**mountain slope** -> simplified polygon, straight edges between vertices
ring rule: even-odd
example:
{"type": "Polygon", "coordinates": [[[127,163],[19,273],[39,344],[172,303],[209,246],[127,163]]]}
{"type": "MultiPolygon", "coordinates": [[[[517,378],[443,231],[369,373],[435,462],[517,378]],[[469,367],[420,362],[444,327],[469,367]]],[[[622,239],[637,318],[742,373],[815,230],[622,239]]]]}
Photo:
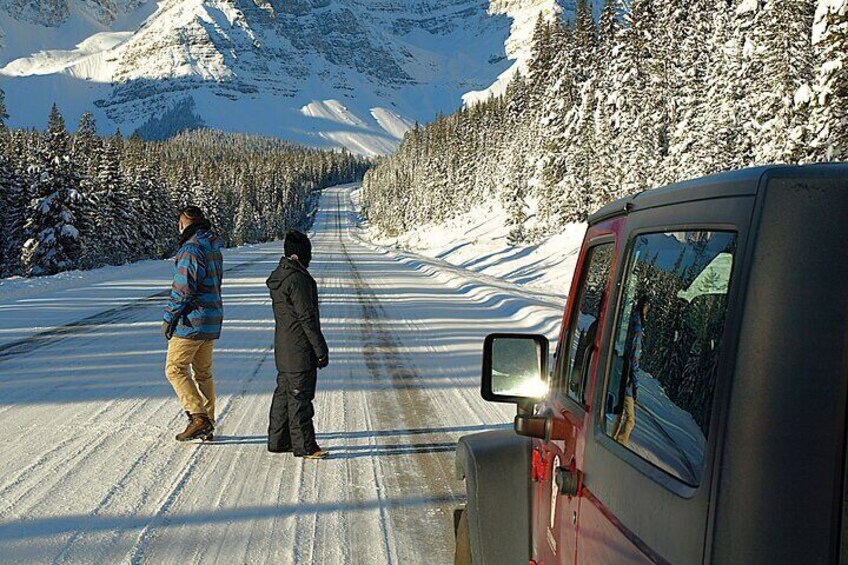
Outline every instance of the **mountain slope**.
{"type": "Polygon", "coordinates": [[[310,144],[344,146],[365,155],[392,152],[405,131],[414,123],[456,110],[466,92],[484,91],[512,66],[509,58],[521,58],[528,49],[527,24],[543,13],[552,15],[563,11],[556,0],[348,0],[144,0],[61,2],[54,0],[5,0],[0,18],[4,46],[0,56],[0,72],[14,126],[41,126],[50,104],[56,100],[72,122],[81,112],[95,108],[101,131],[120,127],[125,133],[141,128],[150,137],[167,136],[172,122],[203,124],[224,129],[279,136],[310,144]]]}

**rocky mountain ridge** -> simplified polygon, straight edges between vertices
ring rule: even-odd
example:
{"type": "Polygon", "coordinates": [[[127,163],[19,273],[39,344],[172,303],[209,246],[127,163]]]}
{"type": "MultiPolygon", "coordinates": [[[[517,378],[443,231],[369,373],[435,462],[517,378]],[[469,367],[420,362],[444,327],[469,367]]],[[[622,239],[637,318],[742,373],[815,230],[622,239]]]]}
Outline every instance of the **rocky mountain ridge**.
{"type": "Polygon", "coordinates": [[[273,135],[313,144],[343,146],[362,154],[390,153],[413,123],[455,110],[469,91],[478,99],[530,51],[528,27],[540,16],[557,17],[572,6],[551,0],[173,0],[1,0],[0,26],[6,33],[8,47],[0,51],[0,76],[8,96],[13,125],[37,125],[54,99],[70,115],[94,108],[102,129],[138,130],[153,136],[167,136],[169,123],[206,125],[223,129],[273,135]]]}

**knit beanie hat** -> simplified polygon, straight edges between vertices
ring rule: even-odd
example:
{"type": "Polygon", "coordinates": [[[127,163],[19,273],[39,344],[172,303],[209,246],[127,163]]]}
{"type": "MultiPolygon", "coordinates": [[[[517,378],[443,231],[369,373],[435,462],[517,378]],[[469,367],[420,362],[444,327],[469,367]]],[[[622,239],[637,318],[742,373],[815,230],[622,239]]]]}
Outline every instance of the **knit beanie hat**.
{"type": "Polygon", "coordinates": [[[305,234],[296,230],[288,230],[285,236],[284,243],[284,253],[286,257],[297,256],[300,262],[304,267],[308,267],[311,260],[312,253],[311,250],[312,248],[311,243],[305,234]]]}

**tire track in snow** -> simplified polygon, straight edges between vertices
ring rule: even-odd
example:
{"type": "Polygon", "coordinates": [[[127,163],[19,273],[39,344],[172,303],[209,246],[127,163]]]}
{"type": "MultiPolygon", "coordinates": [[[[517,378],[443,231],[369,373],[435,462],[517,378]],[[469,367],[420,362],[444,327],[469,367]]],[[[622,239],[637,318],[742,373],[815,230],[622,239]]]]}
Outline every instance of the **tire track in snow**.
{"type": "MultiPolygon", "coordinates": [[[[393,422],[397,428],[427,427],[433,416],[441,413],[440,407],[434,405],[423,381],[414,364],[403,351],[404,345],[386,324],[387,316],[376,294],[361,274],[344,241],[341,218],[341,197],[337,194],[336,211],[336,225],[340,246],[350,270],[361,311],[359,327],[365,362],[373,382],[392,394],[375,394],[366,405],[367,429],[375,430],[374,419],[382,423],[393,422]]],[[[444,507],[450,504],[445,502],[445,497],[453,501],[449,486],[454,479],[451,472],[442,465],[437,455],[442,449],[439,443],[418,445],[409,450],[416,465],[390,465],[391,470],[387,473],[378,457],[371,457],[373,472],[378,494],[384,543],[391,564],[405,561],[389,532],[401,531],[406,535],[420,530],[423,523],[435,530],[446,524],[414,518],[403,512],[391,515],[392,499],[385,494],[388,490],[387,475],[395,483],[392,490],[411,491],[420,488],[420,478],[427,478],[427,497],[432,499],[432,506],[444,507]],[[399,522],[399,526],[391,527],[394,522],[399,522]]],[[[411,540],[420,547],[404,547],[404,553],[419,555],[432,551],[431,537],[426,535],[420,540],[411,540]]],[[[451,440],[446,446],[452,452],[456,443],[451,440]]],[[[440,429],[434,425],[432,436],[440,435],[440,429]]],[[[455,502],[460,503],[461,497],[457,496],[455,502]]]]}
{"type": "MultiPolygon", "coordinates": [[[[28,514],[29,510],[43,501],[44,497],[33,500],[22,510],[19,505],[25,500],[31,498],[36,491],[43,492],[52,492],[56,486],[64,483],[72,470],[86,465],[91,458],[98,455],[103,447],[115,438],[108,434],[100,434],[97,442],[86,442],[87,437],[76,434],[67,434],[70,439],[47,453],[52,453],[59,449],[73,447],[75,451],[59,460],[48,469],[36,474],[47,462],[47,458],[40,458],[35,464],[30,466],[17,476],[17,480],[0,491],[0,495],[7,501],[6,494],[10,489],[21,484],[29,478],[33,476],[34,483],[18,494],[11,505],[16,506],[19,513],[28,514]],[[44,479],[45,473],[49,480],[44,479]]],[[[112,400],[85,422],[79,429],[91,429],[102,416],[113,410],[118,403],[127,401],[126,399],[112,400]]],[[[130,418],[143,407],[144,401],[136,401],[131,409],[123,414],[130,418]]],[[[123,428],[130,429],[129,425],[123,428]]]]}
{"type": "MultiPolygon", "coordinates": [[[[10,481],[6,482],[0,486],[0,498],[7,502],[6,495],[12,490],[38,471],[43,467],[51,463],[54,454],[63,450],[71,444],[81,439],[77,436],[67,435],[62,440],[51,448],[44,452],[32,463],[20,470],[16,474],[10,481]]],[[[102,415],[110,410],[119,400],[112,400],[89,417],[81,426],[84,428],[100,419],[102,415]]],[[[67,458],[57,462],[49,471],[49,475],[54,475],[57,467],[68,461],[67,458]]],[[[19,499],[9,505],[12,506],[20,500],[28,495],[30,491],[26,491],[17,498],[19,499]]]]}
{"type": "MultiPolygon", "coordinates": [[[[155,293],[133,301],[69,323],[42,331],[25,338],[0,345],[0,364],[20,355],[24,355],[34,351],[60,342],[70,337],[91,332],[95,332],[105,326],[119,322],[123,323],[137,321],[138,315],[152,305],[161,306],[161,299],[170,295],[170,289],[155,293]]],[[[264,255],[239,264],[223,270],[225,274],[234,274],[266,259],[264,255]]]]}
{"type": "MultiPolygon", "coordinates": [[[[159,528],[168,524],[168,515],[185,489],[194,471],[206,456],[203,444],[198,444],[173,487],[159,506],[150,520],[143,528],[139,535],[135,544],[127,553],[128,561],[134,565],[144,563],[144,556],[151,542],[155,537],[159,528]]],[[[264,350],[261,358],[237,395],[231,396],[224,408],[219,412],[217,420],[219,423],[224,421],[227,415],[234,406],[238,405],[263,367],[269,355],[272,351],[273,346],[269,346],[264,350]]]]}

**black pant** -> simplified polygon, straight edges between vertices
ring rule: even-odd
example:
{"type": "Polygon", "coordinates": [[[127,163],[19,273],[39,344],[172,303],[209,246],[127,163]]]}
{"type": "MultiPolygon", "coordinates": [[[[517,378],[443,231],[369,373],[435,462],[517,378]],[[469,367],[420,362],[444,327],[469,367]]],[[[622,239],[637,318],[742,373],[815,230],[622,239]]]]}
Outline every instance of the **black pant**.
{"type": "Polygon", "coordinates": [[[314,396],[318,370],[314,369],[310,371],[295,373],[287,373],[279,372],[277,376],[277,386],[274,392],[270,411],[268,437],[268,450],[273,451],[293,451],[294,455],[299,456],[310,454],[318,450],[312,419],[315,413],[312,403],[314,396]]]}

